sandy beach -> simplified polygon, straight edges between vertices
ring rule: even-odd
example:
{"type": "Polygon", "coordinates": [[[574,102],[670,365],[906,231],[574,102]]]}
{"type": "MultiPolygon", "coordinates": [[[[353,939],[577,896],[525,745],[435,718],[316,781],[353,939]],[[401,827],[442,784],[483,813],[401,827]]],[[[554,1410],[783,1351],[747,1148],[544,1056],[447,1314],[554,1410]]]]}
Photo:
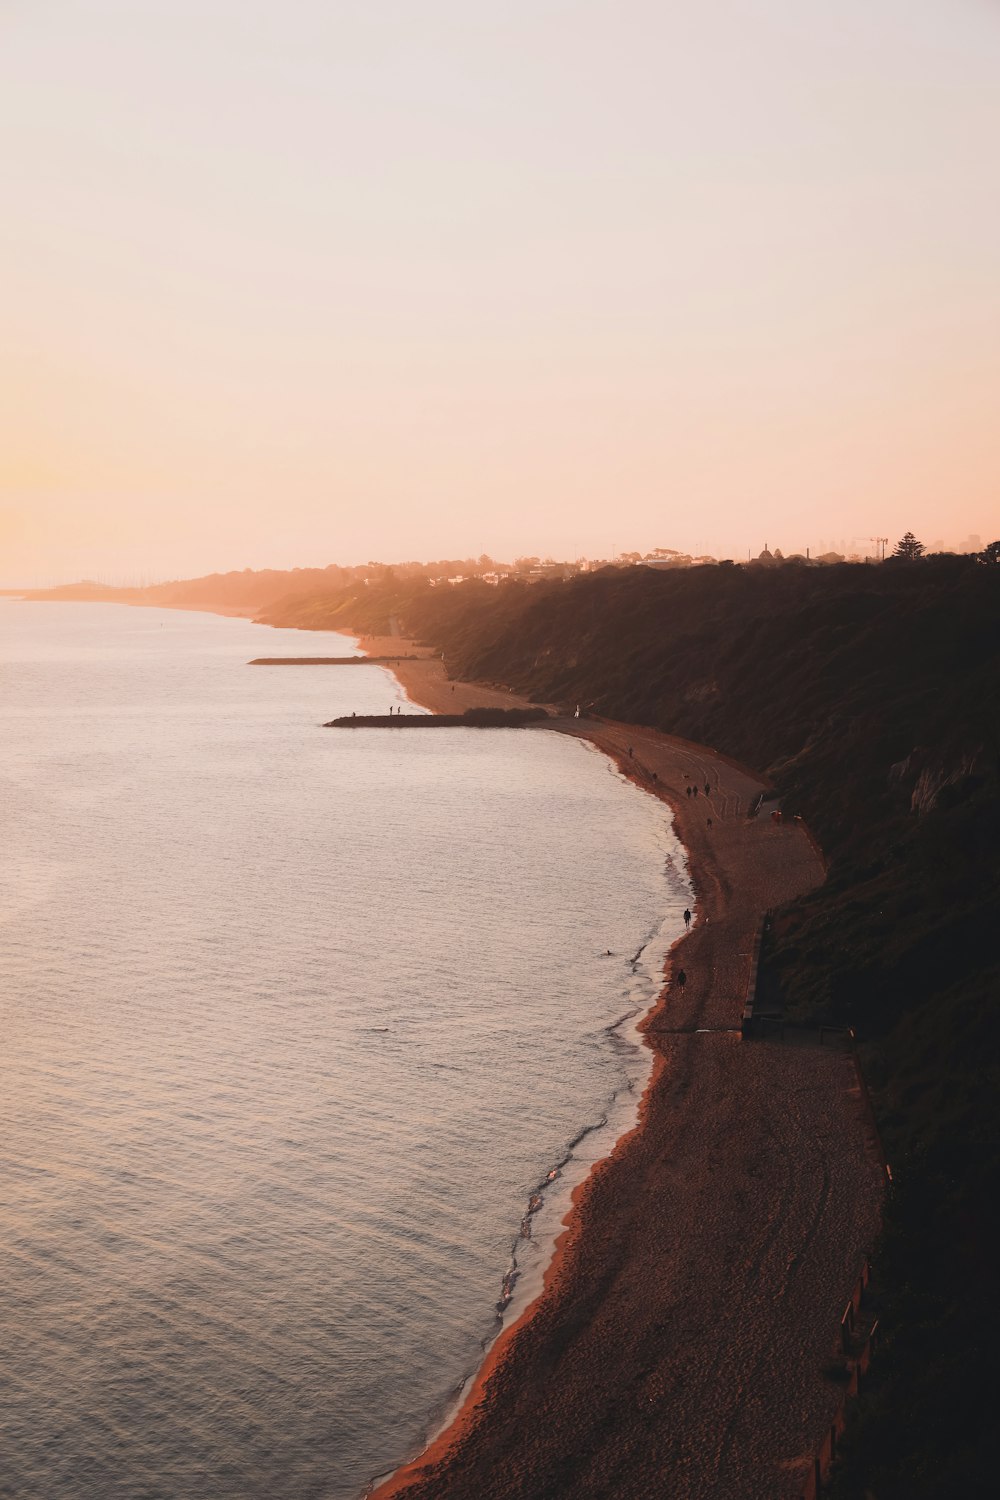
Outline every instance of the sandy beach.
{"type": "MultiPolygon", "coordinates": [[[[539,1298],[495,1343],[457,1419],[421,1456],[374,1491],[379,1500],[552,1500],[556,1497],[709,1497],[718,1500],[778,1500],[799,1495],[811,1456],[841,1395],[823,1371],[837,1355],[840,1314],[878,1229],[883,1178],[849,1055],[816,1045],[742,1040],[739,1031],[755,934],[764,912],[823,881],[823,861],[801,826],[746,817],[763,780],[707,748],[627,725],[561,718],[547,728],[589,739],[650,793],[668,801],[689,856],[698,901],[692,930],[672,950],[661,1000],[643,1025],[655,1062],[638,1124],[578,1190],[539,1298]]],[[[459,712],[477,704],[527,702],[501,689],[448,681],[441,660],[428,657],[393,669],[410,697],[434,711],[459,712]]],[[[365,640],[364,649],[374,655],[404,648],[400,640],[365,640]]]]}

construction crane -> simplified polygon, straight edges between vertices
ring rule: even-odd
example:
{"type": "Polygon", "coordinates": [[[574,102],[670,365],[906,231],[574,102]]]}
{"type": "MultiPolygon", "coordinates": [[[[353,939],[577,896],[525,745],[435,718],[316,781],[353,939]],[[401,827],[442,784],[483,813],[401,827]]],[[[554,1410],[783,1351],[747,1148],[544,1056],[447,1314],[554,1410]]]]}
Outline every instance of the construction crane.
{"type": "Polygon", "coordinates": [[[864,540],[866,540],[874,544],[876,549],[876,560],[884,561],[885,557],[885,548],[888,544],[888,537],[870,537],[864,540]]]}

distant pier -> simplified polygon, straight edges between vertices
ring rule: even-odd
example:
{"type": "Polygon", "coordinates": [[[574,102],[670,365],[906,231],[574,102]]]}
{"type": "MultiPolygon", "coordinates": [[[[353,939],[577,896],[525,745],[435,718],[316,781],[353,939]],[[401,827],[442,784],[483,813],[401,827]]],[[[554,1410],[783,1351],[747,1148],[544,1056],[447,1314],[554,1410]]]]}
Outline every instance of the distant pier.
{"type": "Polygon", "coordinates": [[[460,714],[428,714],[354,715],[342,716],[326,723],[323,727],[352,728],[388,728],[392,729],[450,727],[496,728],[519,727],[550,718],[544,708],[509,708],[473,707],[460,714]]]}
{"type": "Polygon", "coordinates": [[[269,657],[253,659],[247,664],[263,666],[337,666],[383,664],[420,660],[425,658],[412,654],[399,654],[390,656],[360,656],[326,657],[315,656],[301,657],[269,657]]]}

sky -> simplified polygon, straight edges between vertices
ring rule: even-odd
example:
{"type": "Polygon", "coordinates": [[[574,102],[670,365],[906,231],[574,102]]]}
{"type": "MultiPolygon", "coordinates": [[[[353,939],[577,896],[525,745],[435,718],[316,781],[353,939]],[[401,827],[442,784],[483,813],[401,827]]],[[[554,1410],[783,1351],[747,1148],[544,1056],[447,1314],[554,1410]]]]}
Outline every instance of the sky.
{"type": "Polygon", "coordinates": [[[763,547],[865,549],[869,538],[913,531],[931,547],[1000,537],[1000,0],[430,0],[0,0],[0,586],[89,578],[134,583],[232,568],[521,554],[603,557],[661,546],[736,558],[763,547]]]}

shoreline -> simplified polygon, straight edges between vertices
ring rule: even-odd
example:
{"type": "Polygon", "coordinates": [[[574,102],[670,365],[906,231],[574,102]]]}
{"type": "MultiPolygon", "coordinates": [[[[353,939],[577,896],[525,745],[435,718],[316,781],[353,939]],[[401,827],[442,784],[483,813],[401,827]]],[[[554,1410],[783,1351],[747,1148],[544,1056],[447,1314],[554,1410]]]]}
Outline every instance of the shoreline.
{"type": "MultiPolygon", "coordinates": [[[[636,1027],[653,1055],[632,1125],[575,1187],[538,1291],[513,1321],[501,1328],[451,1414],[416,1457],[368,1485],[370,1500],[541,1500],[669,1492],[672,1496],[795,1497],[801,1490],[811,1453],[839,1399],[839,1388],[822,1378],[821,1366],[835,1355],[841,1308],[879,1225],[883,1177],[848,1060],[838,1054],[743,1040],[737,1035],[753,934],[762,912],[823,881],[823,859],[801,827],[748,821],[746,807],[767,781],[716,752],[636,726],[561,718],[534,726],[587,740],[639,787],[669,805],[695,895],[695,922],[667,950],[659,993],[636,1027]],[[787,1141],[774,1150],[774,1098],[780,1090],[798,1095],[792,1134],[813,1168],[806,1178],[788,1170],[787,1141]],[[751,1379],[728,1386],[717,1378],[736,1334],[742,1362],[774,1377],[770,1391],[751,1379]],[[733,1309],[745,1239],[762,1240],[747,1262],[757,1281],[753,1308],[733,1309]],[[650,1382],[658,1432],[650,1432],[649,1412],[622,1397],[622,1388],[650,1382]],[[717,1349],[714,1365],[693,1362],[692,1323],[717,1349]],[[739,1212],[755,1203],[762,1211],[757,1232],[745,1231],[739,1212]],[[682,962],[700,980],[679,990],[671,977],[682,962]],[[755,899],[738,899],[734,874],[749,876],[755,899]],[[787,1296],[776,1303],[769,1275],[784,1272],[787,1296]],[[678,1173],[680,1155],[702,1170],[702,1180],[678,1173]],[[670,1179],[671,1211],[664,1212],[662,1178],[670,1179]],[[754,1158],[753,1127],[769,1138],[754,1158]],[[697,781],[699,796],[685,798],[684,787],[697,781]],[[610,1362],[614,1378],[598,1378],[610,1362]]],[[[449,681],[439,657],[386,664],[411,700],[435,713],[482,705],[529,706],[529,700],[495,687],[449,681]]],[[[385,637],[358,643],[365,656],[412,648],[407,641],[385,637]]]]}
{"type": "MultiPolygon", "coordinates": [[[[506,1321],[507,1308],[501,1312],[501,1326],[485,1344],[480,1366],[467,1378],[446,1413],[414,1458],[370,1481],[362,1500],[389,1500],[410,1490],[410,1481],[446,1456],[475,1420],[484,1387],[503,1358],[508,1344],[531,1318],[537,1304],[558,1280],[560,1262],[574,1234],[574,1220],[590,1179],[631,1136],[641,1129],[647,1102],[663,1060],[652,1047],[643,1087],[630,1112],[631,1122],[612,1142],[609,1150],[586,1167],[583,1175],[570,1190],[569,1205],[554,1236],[541,1277],[525,1304],[510,1321],[506,1321]]],[[[452,708],[452,699],[459,695],[464,706],[531,707],[531,701],[502,688],[447,680],[441,660],[427,651],[422,658],[414,654],[421,649],[405,639],[396,642],[409,653],[389,660],[386,654],[394,637],[360,637],[345,628],[337,632],[357,641],[359,651],[397,678],[409,701],[433,714],[443,715],[452,708]],[[405,672],[406,666],[420,660],[419,677],[405,672]]],[[[645,1029],[666,1002],[668,977],[673,955],[689,934],[682,932],[657,958],[658,973],[653,1000],[632,1022],[639,1046],[649,1047],[645,1029]]],[[[588,733],[576,736],[614,763],[625,779],[641,785],[628,773],[628,761],[600,747],[588,733]]],[[[521,727],[552,728],[558,731],[562,724],[550,719],[521,727]]],[[[662,796],[670,809],[674,834],[687,856],[687,849],[677,833],[672,805],[662,796]]],[[[693,879],[687,872],[695,908],[693,879]]]]}
{"type": "MultiPolygon", "coordinates": [[[[560,1200],[550,1209],[550,1222],[531,1235],[533,1245],[542,1244],[544,1265],[526,1270],[518,1263],[520,1236],[515,1240],[511,1266],[516,1274],[515,1288],[508,1303],[498,1305],[499,1326],[483,1340],[481,1361],[451,1397],[413,1458],[370,1479],[360,1500],[375,1500],[409,1492],[396,1487],[412,1473],[419,1473],[437,1454],[445,1455],[476,1414],[482,1389],[505,1353],[507,1343],[530,1318],[537,1303],[558,1275],[560,1259],[574,1232],[573,1218],[590,1178],[641,1125],[649,1090],[655,1078],[659,1058],[646,1042],[645,1028],[665,999],[664,975],[673,953],[685,936],[683,931],[664,948],[662,941],[666,919],[640,952],[652,948],[656,954],[649,971],[653,994],[630,1015],[622,1031],[638,1055],[640,1075],[615,1095],[606,1117],[584,1127],[559,1168],[559,1175],[567,1177],[560,1200]],[[578,1153],[579,1142],[595,1135],[598,1154],[578,1153]],[[621,1100],[620,1118],[614,1118],[614,1108],[621,1100]]],[[[556,1186],[554,1182],[541,1185],[542,1193],[556,1186]]]]}
{"type": "MultiPolygon", "coordinates": [[[[750,797],[767,785],[762,777],[710,749],[633,725],[559,718],[539,726],[586,740],[639,786],[670,805],[696,896],[697,921],[667,954],[689,970],[683,991],[666,982],[640,1025],[653,1059],[635,1123],[577,1186],[545,1271],[542,1290],[493,1341],[456,1415],[418,1455],[365,1493],[377,1500],[570,1500],[696,1500],[798,1500],[814,1453],[840,1402],[841,1388],[822,1374],[839,1354],[840,1314],[879,1226],[885,1178],[853,1064],[842,1054],[772,1041],[742,1041],[738,1029],[754,937],[761,914],[822,882],[824,863],[803,826],[746,819],[750,797]]],[[[439,713],[481,705],[507,707],[529,704],[504,688],[449,681],[439,657],[385,663],[409,699],[439,713]]],[[[388,654],[411,649],[401,637],[381,641],[388,654]]],[[[370,640],[357,647],[368,656],[380,648],[370,640]]]]}

